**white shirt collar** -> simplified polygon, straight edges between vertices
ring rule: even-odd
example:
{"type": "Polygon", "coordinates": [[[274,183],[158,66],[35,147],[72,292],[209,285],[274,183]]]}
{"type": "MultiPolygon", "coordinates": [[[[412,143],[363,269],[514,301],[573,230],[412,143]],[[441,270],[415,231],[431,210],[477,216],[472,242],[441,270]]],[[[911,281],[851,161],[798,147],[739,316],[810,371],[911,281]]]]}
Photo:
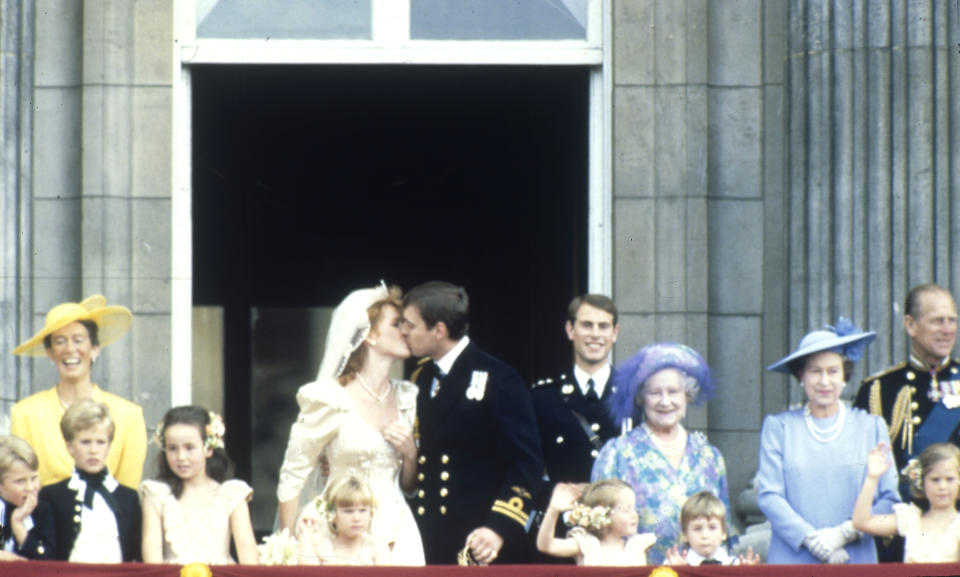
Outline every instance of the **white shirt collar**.
{"type": "Polygon", "coordinates": [[[470,341],[469,337],[465,335],[464,337],[459,340],[455,346],[440,359],[435,361],[437,365],[444,374],[449,374],[453,364],[469,343],[470,341]]]}
{"type": "Polygon", "coordinates": [[[574,364],[574,376],[583,394],[586,395],[589,390],[587,383],[588,379],[593,378],[595,385],[596,393],[598,397],[602,396],[611,373],[611,366],[606,364],[593,374],[589,374],[578,366],[574,364]]]}
{"type": "MultiPolygon", "coordinates": [[[[720,544],[710,557],[710,558],[720,562],[721,565],[730,565],[732,560],[724,546],[720,544]]],[[[701,565],[705,558],[697,552],[691,548],[687,552],[686,560],[688,565],[693,566],[697,566],[701,565]]]]}
{"type": "MultiPolygon", "coordinates": [[[[76,500],[82,502],[85,494],[87,482],[80,478],[76,468],[74,471],[67,486],[70,489],[76,491],[76,500]]],[[[111,493],[114,493],[119,484],[108,470],[103,482],[104,487],[111,493]]]]}

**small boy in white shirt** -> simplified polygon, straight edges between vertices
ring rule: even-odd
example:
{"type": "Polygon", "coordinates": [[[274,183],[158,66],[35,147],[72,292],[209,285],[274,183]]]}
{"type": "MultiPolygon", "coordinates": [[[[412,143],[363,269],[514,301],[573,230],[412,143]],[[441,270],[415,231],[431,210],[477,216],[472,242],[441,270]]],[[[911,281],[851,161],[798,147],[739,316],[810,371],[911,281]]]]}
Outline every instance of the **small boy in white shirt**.
{"type": "Polygon", "coordinates": [[[702,491],[689,497],[685,502],[681,511],[681,526],[684,540],[688,547],[685,553],[677,546],[668,551],[666,558],[667,564],[698,566],[704,564],[738,565],[742,564],[750,565],[759,563],[759,556],[753,553],[752,549],[748,549],[746,556],[731,557],[723,544],[727,538],[726,515],[726,508],[721,499],[709,491],[702,491]]]}

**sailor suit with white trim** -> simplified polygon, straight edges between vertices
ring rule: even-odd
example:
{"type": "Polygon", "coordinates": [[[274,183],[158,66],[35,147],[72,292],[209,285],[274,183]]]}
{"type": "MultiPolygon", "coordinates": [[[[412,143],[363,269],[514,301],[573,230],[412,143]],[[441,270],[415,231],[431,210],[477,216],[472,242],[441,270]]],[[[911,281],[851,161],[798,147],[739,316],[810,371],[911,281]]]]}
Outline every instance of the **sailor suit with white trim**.
{"type": "Polygon", "coordinates": [[[410,378],[420,387],[417,402],[419,448],[417,486],[410,503],[420,528],[427,564],[455,564],[470,532],[485,525],[505,540],[496,561],[503,563],[522,562],[526,555],[524,534],[529,526],[532,499],[538,489],[543,466],[536,421],[529,392],[519,373],[469,342],[456,358],[445,376],[438,375],[436,365],[426,359],[410,378]],[[435,377],[439,377],[439,389],[432,386],[435,377]],[[431,388],[437,389],[435,396],[431,396],[431,388]]]}
{"type": "Polygon", "coordinates": [[[75,470],[71,477],[41,488],[40,498],[51,505],[56,537],[56,559],[93,563],[106,563],[139,561],[141,557],[141,508],[137,491],[120,484],[108,471],[103,481],[103,487],[110,493],[115,511],[99,492],[94,495],[91,508],[84,505],[87,484],[75,470]],[[111,517],[115,522],[115,529],[111,524],[111,517]]]}
{"type": "Polygon", "coordinates": [[[13,511],[16,507],[0,498],[0,549],[14,553],[26,559],[54,560],[55,550],[55,534],[50,506],[45,502],[39,499],[32,513],[23,521],[28,533],[23,543],[18,544],[12,531],[11,518],[13,511]]]}

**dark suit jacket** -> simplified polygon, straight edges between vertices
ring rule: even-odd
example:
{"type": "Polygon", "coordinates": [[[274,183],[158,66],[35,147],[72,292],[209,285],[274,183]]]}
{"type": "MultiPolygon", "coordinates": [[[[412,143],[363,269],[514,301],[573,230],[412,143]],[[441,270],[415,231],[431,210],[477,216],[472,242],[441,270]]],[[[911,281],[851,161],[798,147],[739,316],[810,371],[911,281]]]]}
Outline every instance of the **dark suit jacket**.
{"type": "MultiPolygon", "coordinates": [[[[37,505],[30,515],[34,526],[28,532],[26,540],[19,546],[14,548],[14,553],[28,559],[55,560],[55,534],[50,506],[42,501],[38,501],[37,505]]],[[[4,501],[4,517],[0,525],[9,525],[12,512],[15,507],[8,502],[4,501]]],[[[1,548],[4,543],[0,543],[1,548]]]]}
{"type": "Polygon", "coordinates": [[[427,564],[453,564],[469,533],[477,527],[486,526],[498,533],[505,541],[497,561],[508,563],[522,561],[525,556],[524,538],[533,498],[539,486],[543,466],[535,417],[529,392],[518,373],[512,368],[470,343],[455,361],[435,398],[429,396],[434,373],[432,362],[413,375],[419,388],[417,411],[420,448],[417,491],[411,503],[421,531],[427,564]]]}
{"type": "MultiPolygon", "coordinates": [[[[76,500],[77,492],[67,487],[71,479],[69,478],[60,482],[42,487],[39,498],[50,504],[56,536],[56,560],[69,560],[75,540],[81,529],[80,517],[82,502],[76,500]]],[[[141,511],[139,497],[136,491],[123,485],[118,485],[113,494],[119,510],[115,512],[117,523],[123,562],[139,561],[141,557],[141,511]]]]}

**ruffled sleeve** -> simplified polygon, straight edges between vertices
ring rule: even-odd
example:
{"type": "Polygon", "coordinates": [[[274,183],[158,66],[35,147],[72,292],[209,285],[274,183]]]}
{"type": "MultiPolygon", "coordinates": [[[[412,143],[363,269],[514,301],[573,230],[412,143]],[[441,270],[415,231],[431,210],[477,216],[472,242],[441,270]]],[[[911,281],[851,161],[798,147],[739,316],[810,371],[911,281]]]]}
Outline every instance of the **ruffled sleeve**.
{"type": "Polygon", "coordinates": [[[244,505],[252,499],[253,491],[252,487],[242,480],[236,479],[232,479],[226,481],[221,484],[220,493],[224,498],[227,504],[228,511],[232,514],[235,509],[240,505],[244,505]]]}
{"type": "Polygon", "coordinates": [[[300,413],[291,428],[288,444],[280,472],[277,494],[279,502],[285,502],[297,497],[302,489],[307,478],[327,444],[339,431],[344,415],[349,408],[351,400],[337,381],[325,379],[305,385],[298,390],[297,399],[300,409],[300,413]]]}
{"type": "Polygon", "coordinates": [[[902,536],[906,536],[912,532],[916,531],[919,527],[920,515],[920,511],[914,504],[900,503],[893,504],[893,510],[896,517],[898,534],[902,536]]]}
{"type": "Polygon", "coordinates": [[[580,553],[579,558],[580,560],[594,556],[599,552],[600,545],[599,540],[596,536],[590,533],[585,529],[581,527],[573,527],[568,531],[567,536],[575,541],[580,549],[580,553]]]}
{"type": "Polygon", "coordinates": [[[140,489],[141,501],[149,499],[156,512],[162,516],[163,512],[163,505],[167,500],[172,498],[172,491],[170,486],[166,482],[151,480],[144,480],[141,484],[140,489]]]}
{"type": "Polygon", "coordinates": [[[629,538],[625,546],[625,552],[630,558],[636,560],[638,565],[646,565],[646,551],[656,542],[657,538],[655,533],[643,533],[634,535],[629,538]]]}

